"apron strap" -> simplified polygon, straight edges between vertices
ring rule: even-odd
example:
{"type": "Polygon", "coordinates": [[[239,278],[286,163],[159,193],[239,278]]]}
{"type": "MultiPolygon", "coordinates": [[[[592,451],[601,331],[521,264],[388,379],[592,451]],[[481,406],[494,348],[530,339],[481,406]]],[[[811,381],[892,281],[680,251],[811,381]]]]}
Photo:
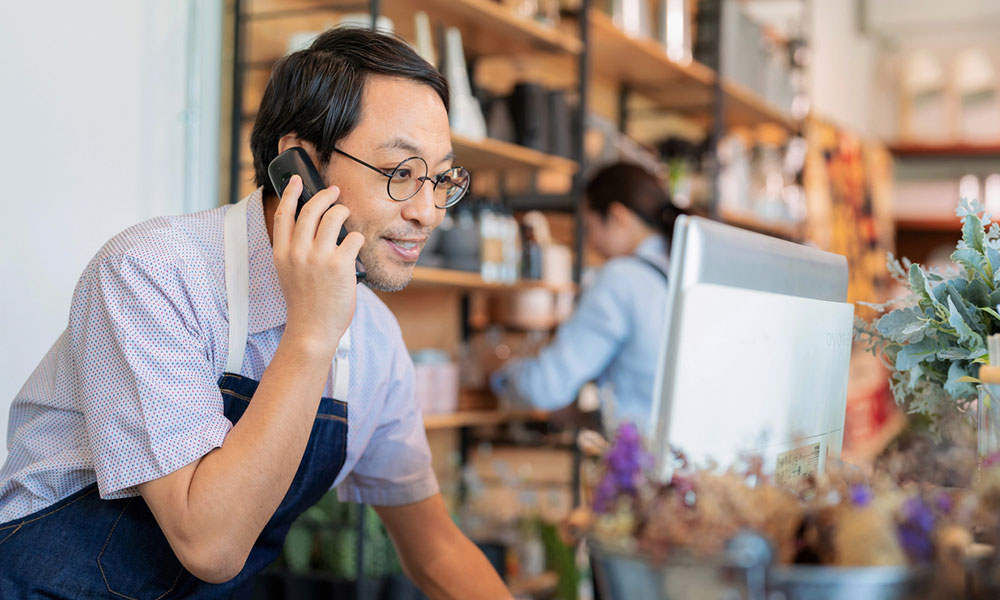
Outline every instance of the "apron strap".
{"type": "Polygon", "coordinates": [[[351,326],[348,326],[341,339],[335,354],[333,370],[333,398],[346,402],[348,398],[348,393],[350,376],[349,357],[351,346],[351,326]]]}
{"type": "MultiPolygon", "coordinates": [[[[243,360],[247,342],[249,322],[249,263],[247,221],[248,197],[231,206],[226,214],[224,223],[225,279],[229,318],[229,343],[225,373],[241,374],[243,360]]],[[[351,330],[349,326],[341,338],[333,363],[333,398],[346,402],[348,395],[350,376],[349,356],[351,347],[351,330]]]]}
{"type": "Polygon", "coordinates": [[[657,264],[651,260],[642,256],[637,255],[631,255],[639,261],[646,264],[651,268],[655,270],[662,278],[664,282],[668,282],[668,276],[666,272],[657,264]]]}
{"type": "Polygon", "coordinates": [[[225,216],[224,228],[225,278],[229,318],[229,339],[226,372],[236,374],[241,373],[248,332],[249,310],[249,265],[247,223],[247,213],[248,197],[230,207],[225,216]]]}

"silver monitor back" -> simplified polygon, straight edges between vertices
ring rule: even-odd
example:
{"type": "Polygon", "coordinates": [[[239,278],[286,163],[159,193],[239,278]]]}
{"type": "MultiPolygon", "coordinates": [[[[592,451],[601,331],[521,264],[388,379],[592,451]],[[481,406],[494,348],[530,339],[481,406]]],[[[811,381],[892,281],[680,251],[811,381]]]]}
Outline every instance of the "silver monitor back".
{"type": "Polygon", "coordinates": [[[823,470],[827,455],[839,459],[843,433],[853,321],[853,306],[846,303],[847,265],[844,257],[704,219],[684,216],[677,220],[672,246],[666,322],[649,430],[662,477],[667,477],[672,469],[670,448],[678,448],[697,463],[727,466],[751,454],[764,459],[766,469],[781,478],[823,470]]]}

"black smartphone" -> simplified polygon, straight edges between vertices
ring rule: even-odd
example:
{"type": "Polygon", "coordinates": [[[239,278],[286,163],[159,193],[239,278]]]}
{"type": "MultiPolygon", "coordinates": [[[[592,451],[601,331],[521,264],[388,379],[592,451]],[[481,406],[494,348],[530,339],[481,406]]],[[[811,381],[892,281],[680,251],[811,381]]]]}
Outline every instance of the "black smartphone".
{"type": "MultiPolygon", "coordinates": [[[[296,208],[295,217],[297,218],[302,208],[313,196],[326,187],[318,171],[304,149],[300,147],[293,147],[281,153],[271,161],[268,167],[268,174],[272,184],[280,198],[292,175],[299,174],[302,180],[303,188],[296,208]]],[[[365,278],[366,271],[359,258],[356,262],[356,277],[359,282],[365,278]]],[[[349,232],[343,226],[336,242],[341,243],[349,232]]]]}

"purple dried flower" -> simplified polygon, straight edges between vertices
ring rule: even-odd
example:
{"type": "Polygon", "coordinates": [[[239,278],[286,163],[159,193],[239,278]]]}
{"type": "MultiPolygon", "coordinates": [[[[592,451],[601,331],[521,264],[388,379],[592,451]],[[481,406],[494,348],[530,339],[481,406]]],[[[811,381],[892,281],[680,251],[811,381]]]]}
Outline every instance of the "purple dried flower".
{"type": "Polygon", "coordinates": [[[951,513],[954,507],[954,503],[952,498],[948,493],[942,492],[935,497],[935,504],[938,511],[946,515],[951,513]]]}
{"type": "Polygon", "coordinates": [[[611,507],[618,494],[618,489],[613,478],[606,474],[599,483],[595,491],[594,502],[594,510],[598,513],[606,513],[611,507]]]}
{"type": "Polygon", "coordinates": [[[899,540],[904,550],[912,561],[920,563],[931,562],[934,552],[934,546],[932,537],[934,526],[934,516],[932,508],[921,497],[913,497],[904,502],[902,509],[903,520],[898,527],[899,540]]]}
{"type": "Polygon", "coordinates": [[[625,423],[619,429],[613,443],[604,457],[607,469],[595,492],[594,510],[600,514],[609,510],[615,498],[622,493],[636,495],[643,471],[652,465],[652,457],[643,450],[638,429],[633,423],[625,423]]]}
{"type": "Polygon", "coordinates": [[[871,488],[864,484],[853,484],[850,489],[850,497],[852,505],[859,507],[867,507],[871,502],[873,498],[873,494],[871,488]]]}

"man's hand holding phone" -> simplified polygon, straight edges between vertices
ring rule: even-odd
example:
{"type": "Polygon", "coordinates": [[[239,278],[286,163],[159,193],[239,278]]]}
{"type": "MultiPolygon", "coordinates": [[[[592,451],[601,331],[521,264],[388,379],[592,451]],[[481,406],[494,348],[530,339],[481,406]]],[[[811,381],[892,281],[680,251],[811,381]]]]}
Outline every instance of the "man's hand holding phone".
{"type": "Polygon", "coordinates": [[[320,352],[332,355],[353,317],[356,303],[357,280],[355,262],[364,241],[363,235],[357,232],[348,233],[338,245],[338,237],[350,211],[346,206],[336,204],[341,190],[335,186],[321,190],[303,205],[296,220],[296,211],[303,184],[300,175],[293,175],[284,190],[274,215],[273,234],[274,261],[287,308],[287,322],[284,336],[300,341],[320,352]]]}

